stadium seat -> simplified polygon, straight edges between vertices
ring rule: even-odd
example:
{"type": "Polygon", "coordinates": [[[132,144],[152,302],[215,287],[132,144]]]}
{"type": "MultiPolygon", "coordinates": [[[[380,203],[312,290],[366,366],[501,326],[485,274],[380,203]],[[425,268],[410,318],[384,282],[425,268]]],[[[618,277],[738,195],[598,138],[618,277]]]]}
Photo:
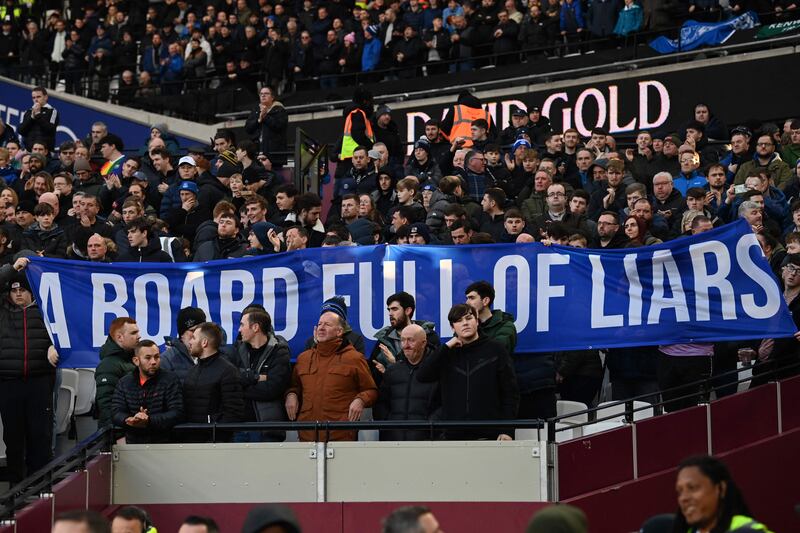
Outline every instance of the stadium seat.
{"type": "Polygon", "coordinates": [[[739,372],[737,374],[737,380],[741,380],[745,379],[748,381],[743,381],[737,384],[737,392],[742,392],[748,390],[750,386],[750,380],[752,377],[752,366],[746,366],[741,362],[739,362],[738,365],[739,372]]]}
{"type": "Polygon", "coordinates": [[[78,377],[77,397],[75,411],[75,415],[83,415],[89,413],[92,409],[95,399],[96,390],[95,373],[95,369],[89,368],[80,368],[75,370],[77,370],[79,378],[78,377]]]}
{"type": "MultiPolygon", "coordinates": [[[[562,423],[556,423],[556,442],[562,442],[576,438],[581,436],[582,432],[582,428],[576,427],[572,424],[562,423]]],[[[527,428],[523,429],[515,429],[514,440],[547,440],[547,428],[538,429],[534,428],[527,428]]]]}
{"type": "Polygon", "coordinates": [[[73,369],[65,368],[60,369],[62,379],[61,384],[71,388],[77,393],[79,390],[79,374],[77,370],[73,369]]]}
{"type": "Polygon", "coordinates": [[[619,428],[625,426],[624,422],[620,421],[607,421],[603,422],[598,422],[584,426],[583,425],[582,431],[583,429],[582,436],[585,437],[590,436],[590,435],[619,428]]]}
{"type": "MultiPolygon", "coordinates": [[[[599,420],[610,416],[619,415],[619,421],[624,422],[625,404],[611,405],[618,402],[603,402],[598,405],[598,409],[596,413],[596,419],[599,420]]],[[[638,401],[634,401],[633,404],[634,409],[649,407],[649,408],[634,412],[633,417],[634,421],[637,421],[649,418],[654,416],[654,409],[648,402],[638,401]]],[[[612,422],[617,421],[614,419],[610,419],[605,422],[612,422]]]]}
{"type": "Polygon", "coordinates": [[[298,442],[299,440],[298,432],[297,431],[289,430],[291,431],[286,431],[286,438],[284,442],[298,442]]]}
{"type": "Polygon", "coordinates": [[[379,430],[358,430],[358,441],[379,441],[379,430]]]}
{"type": "MultiPolygon", "coordinates": [[[[557,403],[557,416],[560,417],[589,409],[584,403],[572,401],[559,400],[557,403]]],[[[580,424],[588,422],[588,413],[584,413],[576,416],[570,416],[561,420],[562,423],[575,425],[576,424],[580,424]]]]}
{"type": "Polygon", "coordinates": [[[74,413],[76,398],[76,389],[63,383],[58,393],[58,401],[56,413],[56,434],[61,434],[67,431],[69,427],[71,418],[74,413]]]}

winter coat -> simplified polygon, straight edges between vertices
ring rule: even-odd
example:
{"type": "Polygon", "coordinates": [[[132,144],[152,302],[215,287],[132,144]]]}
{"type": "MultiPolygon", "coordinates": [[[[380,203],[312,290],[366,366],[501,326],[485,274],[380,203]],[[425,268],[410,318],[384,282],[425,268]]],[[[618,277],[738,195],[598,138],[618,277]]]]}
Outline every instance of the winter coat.
{"type": "Polygon", "coordinates": [[[663,202],[654,197],[652,204],[654,213],[660,211],[664,212],[671,211],[672,215],[668,219],[668,223],[678,219],[687,208],[686,205],[685,199],[677,189],[673,189],[668,197],[663,202]]]}
{"type": "Polygon", "coordinates": [[[23,233],[22,248],[38,252],[43,250],[43,256],[53,258],[65,258],[67,249],[69,242],[63,229],[54,224],[50,229],[45,231],[40,229],[38,223],[34,223],[30,228],[23,233]]]}
{"type": "MultiPolygon", "coordinates": [[[[9,292],[3,291],[0,295],[0,378],[23,379],[40,376],[54,375],[55,370],[47,359],[47,352],[52,343],[44,323],[41,311],[35,301],[25,308],[20,308],[9,301],[9,292]]],[[[17,274],[12,265],[8,264],[0,267],[0,287],[4,287],[17,274]]]]}
{"type": "Polygon", "coordinates": [[[435,161],[429,157],[425,163],[421,164],[413,154],[408,160],[404,170],[406,176],[413,176],[417,177],[419,181],[420,189],[425,185],[430,183],[437,187],[442,176],[441,171],[435,161]]]}
{"type": "MultiPolygon", "coordinates": [[[[299,355],[292,374],[291,386],[287,392],[296,394],[300,403],[297,421],[348,421],[349,405],[357,398],[361,399],[365,407],[372,407],[377,398],[377,389],[363,356],[346,339],[335,339],[320,343],[299,355]]],[[[332,431],[328,436],[323,430],[319,435],[322,440],[356,440],[356,431],[332,431]]],[[[299,431],[300,441],[314,441],[315,431],[299,431]]]]}
{"type": "MultiPolygon", "coordinates": [[[[511,358],[502,344],[481,335],[476,341],[458,348],[451,348],[445,344],[423,360],[417,373],[417,379],[424,383],[440,382],[442,397],[442,420],[491,420],[512,419],[516,418],[519,402],[519,394],[511,358]]],[[[449,437],[478,438],[496,438],[499,433],[508,432],[501,430],[474,430],[450,434],[449,437]]]]}
{"type": "Polygon", "coordinates": [[[25,146],[30,151],[34,143],[38,141],[44,142],[50,150],[54,150],[56,131],[60,121],[60,115],[57,110],[49,104],[45,104],[40,113],[35,117],[32,116],[32,109],[26,110],[23,115],[22,120],[18,128],[18,133],[24,138],[25,146]]]}
{"type": "Polygon", "coordinates": [[[617,21],[614,27],[613,33],[619,36],[627,36],[628,34],[637,32],[641,29],[643,18],[643,12],[640,6],[635,3],[633,3],[625,7],[619,12],[617,21]]]}
{"type": "MultiPolygon", "coordinates": [[[[238,368],[245,402],[245,421],[283,421],[287,420],[284,402],[284,395],[290,384],[291,378],[291,356],[288,346],[283,338],[270,335],[268,342],[260,349],[256,360],[252,360],[249,344],[240,341],[229,361],[238,368]],[[259,381],[261,375],[267,376],[267,380],[259,381]]],[[[281,437],[285,438],[285,433],[278,432],[281,437]]]]}
{"type": "Polygon", "coordinates": [[[766,170],[769,175],[772,179],[774,185],[783,191],[790,182],[793,175],[792,170],[780,157],[776,151],[771,157],[770,161],[766,165],[762,165],[756,153],[752,159],[741,164],[734,178],[734,184],[739,185],[744,184],[747,177],[751,172],[762,170],[766,170]]]}
{"type": "MultiPolygon", "coordinates": [[[[375,420],[413,420],[422,421],[437,418],[441,402],[439,386],[437,382],[424,383],[415,378],[420,365],[411,365],[408,360],[403,360],[389,367],[384,374],[380,387],[377,402],[373,410],[373,416],[375,420]]],[[[399,441],[404,440],[427,440],[432,437],[429,431],[421,430],[385,430],[380,433],[381,440],[399,441]]]]}
{"type": "Polygon", "coordinates": [[[503,345],[509,355],[513,355],[514,353],[517,341],[517,332],[514,322],[514,318],[511,314],[498,310],[494,310],[491,317],[486,321],[481,323],[479,327],[480,334],[503,345]]]}
{"type": "Polygon", "coordinates": [[[585,29],[586,25],[584,20],[580,0],[572,0],[571,4],[566,1],[561,5],[560,14],[560,30],[569,33],[575,33],[579,29],[585,29]]]}
{"type": "MultiPolygon", "coordinates": [[[[405,356],[402,349],[400,334],[397,329],[391,326],[387,326],[376,332],[374,337],[376,342],[370,357],[370,369],[374,367],[374,361],[381,363],[384,367],[388,368],[393,365],[387,359],[380,347],[380,344],[386,346],[392,354],[397,362],[405,360],[405,356]]],[[[428,350],[432,350],[437,349],[440,343],[440,339],[435,330],[435,324],[427,321],[411,320],[411,324],[419,325],[425,330],[428,350]]],[[[373,377],[376,377],[376,372],[373,372],[373,377]]],[[[380,381],[376,378],[376,382],[380,381]]]]}
{"type": "Polygon", "coordinates": [[[117,261],[122,262],[137,262],[141,263],[145,262],[156,263],[172,263],[173,261],[169,254],[162,249],[160,239],[154,237],[150,239],[148,243],[145,247],[136,249],[129,247],[117,257],[117,261]]]}
{"type": "Polygon", "coordinates": [[[247,249],[247,244],[238,234],[235,238],[223,239],[216,237],[212,240],[204,243],[198,247],[193,260],[196,262],[203,262],[213,260],[222,259],[243,257],[247,249]]]}
{"type": "Polygon", "coordinates": [[[180,379],[173,373],[162,369],[141,385],[138,367],[120,379],[116,386],[112,401],[112,419],[115,426],[125,427],[126,444],[161,443],[169,442],[171,429],[183,420],[183,401],[180,379]],[[146,428],[137,428],[127,425],[124,420],[134,415],[142,408],[146,409],[149,421],[146,428]]]}
{"type": "Polygon", "coordinates": [[[616,0],[592,0],[589,5],[587,15],[589,31],[596,37],[604,37],[608,36],[612,33],[617,13],[617,8],[618,4],[616,0]]]}
{"type": "Polygon", "coordinates": [[[185,421],[195,423],[234,423],[243,421],[244,415],[244,402],[242,389],[237,368],[219,353],[198,360],[198,364],[189,370],[183,384],[183,393],[185,421]]]}
{"type": "Polygon", "coordinates": [[[275,101],[263,120],[259,122],[260,108],[253,109],[245,122],[245,130],[254,142],[258,143],[260,151],[264,153],[275,166],[285,165],[287,161],[287,140],[288,114],[282,103],[275,101]]]}
{"type": "Polygon", "coordinates": [[[96,390],[95,399],[99,416],[98,427],[103,427],[112,423],[112,401],[117,382],[126,374],[137,368],[131,361],[133,353],[124,350],[114,341],[109,336],[100,350],[100,362],[95,370],[96,390]]]}
{"type": "Polygon", "coordinates": [[[172,372],[179,378],[180,382],[183,382],[189,370],[194,367],[196,363],[194,358],[189,354],[187,346],[178,338],[172,337],[165,337],[165,343],[166,349],[161,355],[161,368],[172,372]]]}

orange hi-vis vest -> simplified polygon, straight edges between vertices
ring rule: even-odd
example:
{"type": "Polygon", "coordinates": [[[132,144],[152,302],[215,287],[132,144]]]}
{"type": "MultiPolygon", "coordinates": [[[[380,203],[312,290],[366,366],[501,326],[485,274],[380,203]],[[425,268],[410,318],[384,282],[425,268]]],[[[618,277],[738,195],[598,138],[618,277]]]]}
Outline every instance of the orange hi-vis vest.
{"type": "Polygon", "coordinates": [[[462,104],[454,105],[453,113],[454,111],[453,125],[449,134],[449,140],[451,141],[459,137],[464,137],[467,139],[463,147],[466,148],[471,147],[473,143],[471,139],[471,123],[475,120],[484,118],[491,127],[491,116],[489,112],[482,109],[469,107],[462,104]]]}
{"type": "Polygon", "coordinates": [[[355,149],[359,144],[352,136],[352,117],[354,113],[359,113],[363,116],[366,127],[365,131],[368,138],[374,143],[375,139],[371,123],[368,119],[366,113],[358,107],[348,114],[345,123],[343,134],[341,149],[339,156],[339,160],[351,158],[355,149]]]}

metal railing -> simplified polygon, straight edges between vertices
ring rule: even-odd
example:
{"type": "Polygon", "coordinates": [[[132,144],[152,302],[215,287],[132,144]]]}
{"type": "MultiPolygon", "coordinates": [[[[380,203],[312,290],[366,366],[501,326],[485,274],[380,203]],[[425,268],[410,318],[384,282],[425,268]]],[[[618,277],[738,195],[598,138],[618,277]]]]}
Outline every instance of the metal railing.
{"type": "MultiPolygon", "coordinates": [[[[776,375],[793,371],[800,374],[800,362],[770,370],[752,377],[713,386],[711,382],[739,373],[743,369],[737,369],[666,390],[639,396],[604,405],[547,419],[470,421],[447,421],[437,420],[415,421],[376,421],[354,422],[313,421],[303,422],[259,422],[237,423],[181,424],[174,428],[175,432],[208,432],[211,443],[216,442],[220,434],[227,436],[233,431],[314,431],[317,442],[325,442],[330,431],[351,430],[407,430],[428,431],[433,441],[445,430],[470,430],[547,429],[547,442],[553,446],[556,442],[556,432],[586,426],[594,423],[620,418],[619,413],[597,419],[594,415],[598,410],[621,405],[625,408],[625,418],[628,424],[635,424],[634,416],[636,412],[647,409],[657,409],[671,402],[700,397],[699,405],[708,403],[711,392],[756,378],[770,383],[776,375]],[[682,390],[694,386],[699,386],[703,390],[636,408],[632,402],[660,394],[682,390]],[[556,424],[565,419],[586,414],[590,421],[583,423],[571,423],[568,428],[556,428],[556,424]]],[[[53,486],[73,472],[84,469],[89,461],[102,452],[109,452],[121,430],[104,427],[79,443],[68,453],[56,459],[0,496],[0,520],[11,519],[16,512],[36,499],[51,492],[53,486]]]]}

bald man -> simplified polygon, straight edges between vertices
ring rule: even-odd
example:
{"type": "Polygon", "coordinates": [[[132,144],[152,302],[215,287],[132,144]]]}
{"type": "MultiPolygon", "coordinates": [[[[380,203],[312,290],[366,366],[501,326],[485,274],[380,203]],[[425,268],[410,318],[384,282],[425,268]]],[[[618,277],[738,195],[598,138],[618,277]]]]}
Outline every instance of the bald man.
{"type": "Polygon", "coordinates": [[[104,237],[97,233],[95,233],[89,237],[87,244],[87,257],[89,261],[94,262],[110,263],[111,259],[107,256],[108,252],[108,246],[104,237]]]}
{"type": "Polygon", "coordinates": [[[535,240],[532,235],[531,235],[527,233],[522,233],[517,236],[515,243],[530,243],[535,242],[535,240]]]}
{"type": "MultiPolygon", "coordinates": [[[[414,420],[427,421],[438,411],[440,404],[439,383],[421,383],[416,378],[416,372],[421,362],[430,351],[425,330],[417,324],[410,324],[403,329],[400,335],[404,359],[389,367],[384,373],[379,392],[378,401],[373,412],[375,420],[414,420]]],[[[432,437],[428,431],[420,430],[381,430],[381,440],[430,440],[432,437]]]]}
{"type": "Polygon", "coordinates": [[[64,228],[77,222],[77,218],[69,216],[67,210],[61,208],[61,199],[58,194],[51,192],[45,192],[39,198],[39,203],[45,203],[54,208],[55,223],[64,228]]]}

